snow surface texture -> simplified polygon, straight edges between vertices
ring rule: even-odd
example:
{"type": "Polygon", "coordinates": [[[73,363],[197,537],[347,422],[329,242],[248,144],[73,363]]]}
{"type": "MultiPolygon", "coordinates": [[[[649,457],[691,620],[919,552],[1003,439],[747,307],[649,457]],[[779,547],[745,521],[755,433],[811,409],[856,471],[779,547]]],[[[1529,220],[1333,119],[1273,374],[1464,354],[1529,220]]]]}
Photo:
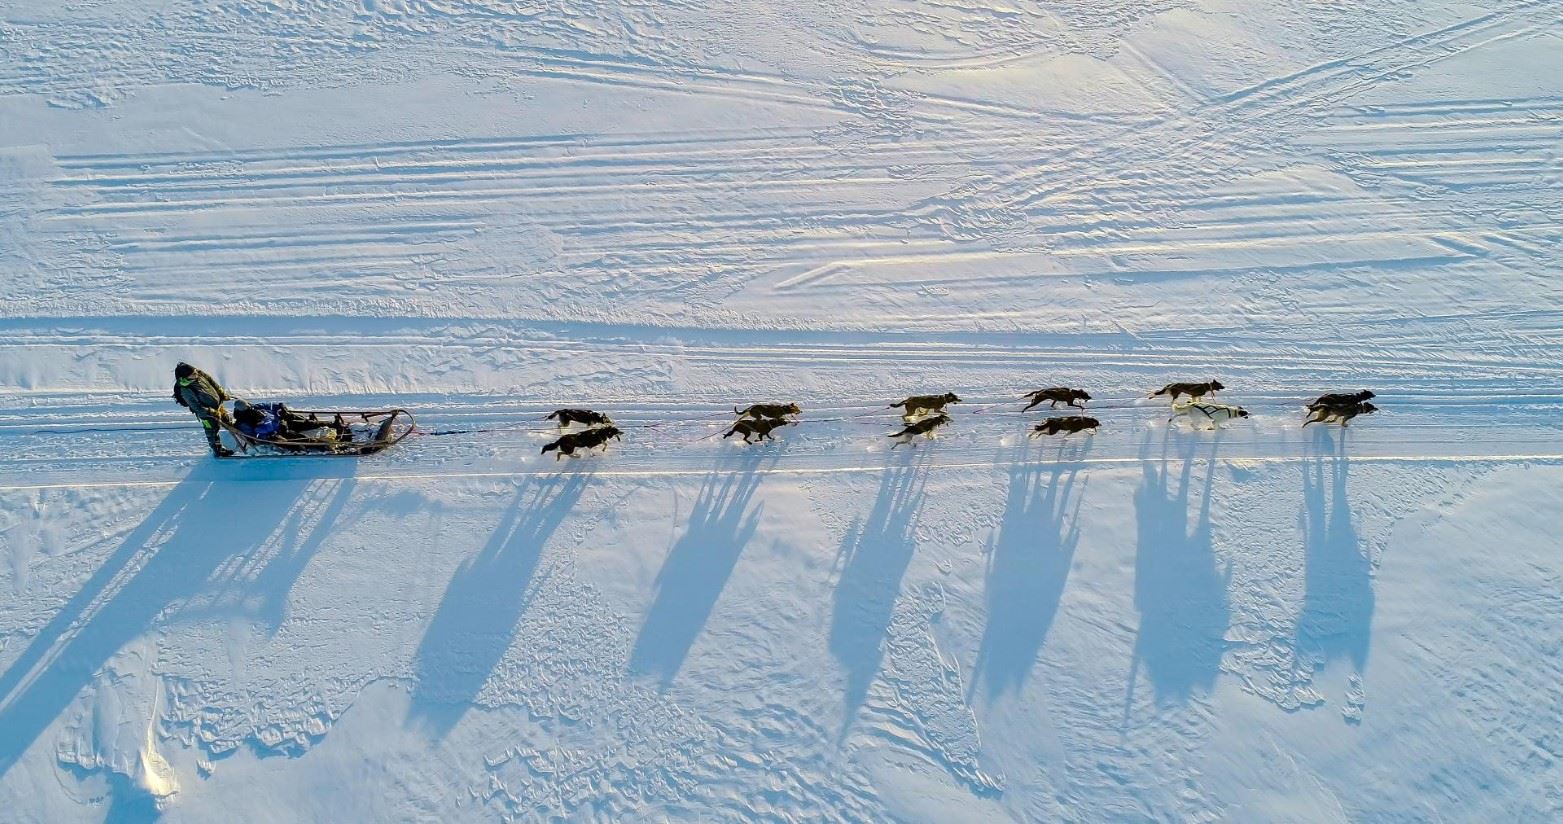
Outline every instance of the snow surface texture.
{"type": "Polygon", "coordinates": [[[1555,820],[1563,816],[1563,554],[1563,289],[1563,8],[1536,2],[1113,0],[954,4],[881,0],[704,4],[673,0],[108,0],[0,0],[0,819],[7,821],[998,820],[1555,820]],[[416,438],[374,459],[212,462],[191,418],[165,397],[178,359],[202,364],[244,395],[327,407],[409,406],[426,431],[496,430],[416,438]],[[1144,394],[1167,381],[1215,378],[1254,415],[1217,433],[1194,432],[1144,394]],[[1018,394],[1057,383],[1089,388],[1099,435],[1028,441],[1018,394]],[[608,455],[565,462],[537,454],[560,404],[608,410],[627,432],[608,455]],[[966,398],[938,440],[889,451],[890,400],[952,389],[966,398]],[[806,421],[761,448],[712,437],[733,404],[796,400],[806,421]],[[1299,427],[1307,396],[1368,387],[1382,411],[1347,428],[1299,427]]]}

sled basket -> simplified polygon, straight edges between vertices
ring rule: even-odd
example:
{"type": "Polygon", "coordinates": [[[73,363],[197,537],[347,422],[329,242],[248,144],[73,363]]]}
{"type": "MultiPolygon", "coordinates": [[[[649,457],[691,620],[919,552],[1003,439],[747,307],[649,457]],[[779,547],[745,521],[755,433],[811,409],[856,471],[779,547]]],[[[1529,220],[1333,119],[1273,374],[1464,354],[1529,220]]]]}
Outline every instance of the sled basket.
{"type": "Polygon", "coordinates": [[[377,453],[404,440],[417,429],[413,416],[404,408],[366,411],[310,410],[288,410],[298,415],[318,417],[324,423],[334,422],[339,416],[347,428],[346,437],[340,437],[334,428],[327,426],[305,432],[305,437],[270,439],[257,438],[243,433],[227,415],[221,419],[221,426],[235,441],[238,451],[250,457],[271,457],[312,455],[327,456],[364,456],[377,453]]]}

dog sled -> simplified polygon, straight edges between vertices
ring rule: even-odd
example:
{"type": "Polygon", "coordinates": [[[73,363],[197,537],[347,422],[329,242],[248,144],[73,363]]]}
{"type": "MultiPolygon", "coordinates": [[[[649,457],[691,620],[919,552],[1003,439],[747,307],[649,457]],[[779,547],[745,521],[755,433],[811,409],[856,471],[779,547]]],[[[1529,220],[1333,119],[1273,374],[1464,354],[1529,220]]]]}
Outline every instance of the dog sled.
{"type": "Polygon", "coordinates": [[[230,414],[222,416],[221,425],[235,443],[237,452],[246,457],[327,456],[359,457],[375,454],[403,441],[416,430],[415,420],[407,410],[397,408],[365,411],[319,410],[289,410],[290,414],[307,420],[316,425],[263,438],[244,432],[230,414]]]}

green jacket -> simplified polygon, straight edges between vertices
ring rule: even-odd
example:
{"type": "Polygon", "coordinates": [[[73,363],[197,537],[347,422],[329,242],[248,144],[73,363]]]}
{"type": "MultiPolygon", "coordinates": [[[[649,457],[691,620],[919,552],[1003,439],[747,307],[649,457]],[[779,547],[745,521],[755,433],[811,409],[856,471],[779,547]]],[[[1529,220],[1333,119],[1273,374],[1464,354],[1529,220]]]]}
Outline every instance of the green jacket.
{"type": "Polygon", "coordinates": [[[198,415],[215,415],[221,403],[230,397],[217,381],[204,371],[196,370],[189,379],[176,379],[172,395],[175,401],[198,415]]]}

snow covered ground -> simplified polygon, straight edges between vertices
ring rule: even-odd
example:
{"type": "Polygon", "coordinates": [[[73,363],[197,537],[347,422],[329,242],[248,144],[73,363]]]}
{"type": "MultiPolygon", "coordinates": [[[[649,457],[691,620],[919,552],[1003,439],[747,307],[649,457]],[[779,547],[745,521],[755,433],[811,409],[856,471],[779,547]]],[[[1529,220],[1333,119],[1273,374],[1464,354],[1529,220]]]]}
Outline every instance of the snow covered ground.
{"type": "Polygon", "coordinates": [[[1563,818],[1563,287],[1563,7],[1552,1],[1022,0],[1018,2],[563,0],[0,0],[0,821],[1000,820],[1535,821],[1563,818]],[[213,462],[192,419],[167,398],[172,365],[187,358],[246,396],[325,406],[407,405],[426,433],[374,458],[213,462]],[[567,404],[608,410],[627,432],[607,455],[560,463],[540,454],[546,411],[567,404]],[[1254,416],[1213,434],[1169,424],[1152,387],[1217,376],[1254,416]],[[1096,436],[1028,441],[1018,394],[1057,383],[1090,389],[1096,436]],[[891,400],[952,389],[966,399],[939,440],[890,451],[891,400]],[[805,420],[763,448],[715,438],[734,403],[794,400],[805,420]],[[1299,426],[1306,397],[1370,387],[1382,411],[1343,429],[1299,426]]]}

